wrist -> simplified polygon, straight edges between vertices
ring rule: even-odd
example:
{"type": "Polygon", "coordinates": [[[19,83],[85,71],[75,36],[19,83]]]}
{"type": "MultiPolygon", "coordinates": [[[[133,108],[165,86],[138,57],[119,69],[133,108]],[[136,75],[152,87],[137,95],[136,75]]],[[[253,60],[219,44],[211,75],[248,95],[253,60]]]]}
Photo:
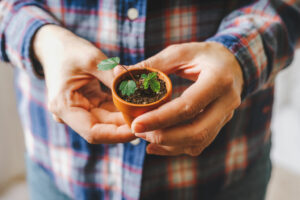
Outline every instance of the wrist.
{"type": "Polygon", "coordinates": [[[233,75],[234,78],[233,79],[234,83],[233,84],[240,97],[242,96],[243,89],[244,83],[244,81],[242,69],[240,64],[234,54],[227,48],[222,44],[218,44],[224,49],[225,57],[227,57],[230,68],[231,66],[231,71],[233,75]]]}
{"type": "Polygon", "coordinates": [[[41,27],[36,33],[32,41],[32,46],[33,54],[36,60],[38,60],[43,66],[47,59],[48,55],[51,55],[51,52],[55,52],[59,54],[63,49],[63,43],[66,39],[67,38],[71,36],[74,37],[74,34],[69,31],[68,30],[56,25],[49,24],[41,27]]]}
{"type": "Polygon", "coordinates": [[[206,42],[214,47],[211,49],[211,53],[213,53],[217,55],[217,57],[215,58],[222,60],[222,62],[224,65],[224,67],[229,69],[229,71],[225,70],[229,73],[232,74],[232,78],[234,87],[240,96],[242,96],[243,89],[244,85],[244,81],[243,72],[240,64],[233,52],[232,52],[223,44],[218,42],[212,41],[206,42]]]}

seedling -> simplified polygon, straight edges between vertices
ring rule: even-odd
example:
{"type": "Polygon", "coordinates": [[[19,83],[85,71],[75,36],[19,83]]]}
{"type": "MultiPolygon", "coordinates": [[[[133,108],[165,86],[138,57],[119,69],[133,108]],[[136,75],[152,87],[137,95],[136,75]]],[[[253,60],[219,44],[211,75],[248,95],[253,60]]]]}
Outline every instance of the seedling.
{"type": "MultiPolygon", "coordinates": [[[[136,79],[133,75],[124,65],[119,65],[127,71],[132,79],[133,80],[125,80],[121,82],[119,86],[119,90],[121,91],[122,95],[126,95],[129,96],[135,93],[135,91],[139,88],[146,90],[150,87],[150,88],[153,92],[158,93],[160,90],[160,82],[158,81],[158,77],[156,72],[152,72],[147,74],[141,74],[140,79],[140,81],[136,80],[136,79]]],[[[98,64],[98,70],[104,71],[113,69],[115,67],[120,64],[120,60],[119,57],[113,57],[102,61],[98,64]]]]}
{"type": "Polygon", "coordinates": [[[150,85],[151,90],[156,93],[158,93],[160,90],[160,84],[158,80],[157,79],[157,73],[153,72],[149,73],[147,74],[149,75],[143,74],[142,73],[141,77],[143,80],[143,85],[144,89],[148,89],[150,85]]]}

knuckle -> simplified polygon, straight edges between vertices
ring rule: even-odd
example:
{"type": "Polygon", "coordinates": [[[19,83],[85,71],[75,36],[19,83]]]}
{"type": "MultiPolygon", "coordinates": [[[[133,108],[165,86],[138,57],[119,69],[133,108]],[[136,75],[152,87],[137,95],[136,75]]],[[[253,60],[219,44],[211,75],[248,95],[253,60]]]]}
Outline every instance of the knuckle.
{"type": "Polygon", "coordinates": [[[198,111],[197,106],[196,106],[193,104],[186,102],[184,103],[183,103],[181,116],[183,119],[187,119],[195,117],[198,113],[198,111]]]}
{"type": "Polygon", "coordinates": [[[171,48],[175,51],[177,51],[175,52],[180,54],[178,55],[186,55],[190,53],[190,49],[191,45],[190,47],[191,44],[184,43],[182,44],[176,44],[172,45],[173,47],[171,48]]]}
{"type": "Polygon", "coordinates": [[[229,116],[228,119],[229,122],[233,117],[234,115],[234,112],[232,111],[229,116]]]}
{"type": "Polygon", "coordinates": [[[87,133],[85,137],[84,135],[84,139],[90,144],[97,144],[97,140],[94,134],[91,133],[93,132],[89,132],[88,135],[87,133]]]}
{"type": "Polygon", "coordinates": [[[153,67],[154,65],[154,60],[152,57],[148,59],[143,62],[142,61],[140,67],[142,68],[153,67]]]}
{"type": "Polygon", "coordinates": [[[61,117],[62,113],[69,107],[71,106],[70,103],[73,98],[73,93],[72,93],[69,91],[58,91],[57,94],[51,95],[51,97],[48,97],[47,107],[50,112],[58,117],[61,117]]]}
{"type": "Polygon", "coordinates": [[[59,117],[54,114],[52,114],[53,119],[57,122],[60,123],[64,123],[59,117]]]}
{"type": "Polygon", "coordinates": [[[202,148],[198,147],[187,147],[189,148],[185,148],[184,152],[188,155],[195,157],[200,155],[202,151],[201,152],[202,148]]]}
{"type": "Polygon", "coordinates": [[[182,48],[183,45],[181,44],[171,44],[173,45],[169,45],[166,49],[166,51],[174,52],[179,53],[179,50],[181,54],[182,52],[185,48],[182,48]]]}
{"type": "Polygon", "coordinates": [[[207,140],[208,136],[208,134],[209,130],[206,128],[204,128],[204,129],[191,137],[191,141],[193,141],[195,143],[200,144],[207,140]]]}
{"type": "Polygon", "coordinates": [[[233,96],[232,94],[233,99],[231,104],[233,109],[234,109],[238,108],[241,104],[241,99],[240,95],[236,92],[233,92],[233,96]]]}
{"type": "Polygon", "coordinates": [[[57,116],[58,115],[61,113],[61,107],[60,109],[58,102],[56,100],[53,100],[49,101],[47,106],[49,111],[55,115],[57,116]]]}
{"type": "Polygon", "coordinates": [[[240,106],[241,104],[241,99],[240,95],[236,94],[236,97],[234,103],[234,108],[236,108],[240,106]]]}
{"type": "Polygon", "coordinates": [[[174,44],[170,45],[166,48],[171,49],[179,49],[177,48],[181,45],[177,44],[174,44]]]}
{"type": "Polygon", "coordinates": [[[226,76],[222,76],[221,81],[221,82],[225,89],[231,89],[233,86],[234,80],[232,76],[230,75],[224,75],[226,76]]]}
{"type": "Polygon", "coordinates": [[[50,112],[58,117],[62,117],[61,116],[67,104],[67,100],[61,95],[57,95],[53,98],[50,98],[48,101],[47,105],[48,109],[50,112]]]}
{"type": "Polygon", "coordinates": [[[230,113],[225,120],[225,123],[229,122],[233,117],[234,115],[234,111],[230,112],[230,113]]]}
{"type": "Polygon", "coordinates": [[[148,140],[155,144],[160,144],[161,145],[165,143],[165,140],[162,134],[156,133],[151,135],[151,139],[148,140]]]}
{"type": "Polygon", "coordinates": [[[134,65],[134,67],[139,68],[144,68],[151,67],[155,66],[154,61],[154,57],[151,57],[143,61],[138,63],[139,64],[134,65]]]}
{"type": "Polygon", "coordinates": [[[206,139],[209,133],[209,129],[207,128],[203,128],[203,131],[202,129],[200,136],[201,134],[203,138],[206,139]]]}

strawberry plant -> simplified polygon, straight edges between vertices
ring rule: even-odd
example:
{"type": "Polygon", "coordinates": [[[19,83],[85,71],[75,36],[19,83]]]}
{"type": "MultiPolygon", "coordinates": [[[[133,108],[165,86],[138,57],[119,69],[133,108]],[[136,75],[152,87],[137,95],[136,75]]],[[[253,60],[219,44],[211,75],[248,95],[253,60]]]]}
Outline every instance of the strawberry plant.
{"type": "Polygon", "coordinates": [[[130,96],[135,93],[136,90],[139,89],[148,90],[149,86],[154,93],[159,93],[161,86],[160,82],[158,81],[158,77],[156,72],[152,72],[147,74],[144,73],[139,76],[139,80],[137,80],[134,76],[124,65],[120,65],[120,61],[119,57],[114,57],[101,61],[98,65],[98,70],[102,70],[103,71],[112,69],[118,65],[119,65],[127,71],[131,78],[131,80],[123,80],[119,85],[119,89],[122,95],[125,95],[130,96]]]}

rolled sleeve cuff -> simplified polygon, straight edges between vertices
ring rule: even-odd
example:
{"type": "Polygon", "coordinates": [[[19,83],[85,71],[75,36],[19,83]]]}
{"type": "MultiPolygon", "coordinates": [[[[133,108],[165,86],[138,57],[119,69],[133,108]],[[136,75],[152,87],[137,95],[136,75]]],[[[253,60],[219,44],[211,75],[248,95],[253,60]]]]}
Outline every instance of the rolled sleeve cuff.
{"type": "Polygon", "coordinates": [[[7,57],[6,61],[11,62],[14,66],[19,67],[25,69],[29,73],[34,76],[43,76],[42,68],[38,62],[34,58],[32,50],[32,41],[36,32],[43,26],[47,24],[54,24],[59,25],[59,22],[43,9],[39,7],[30,5],[31,6],[25,6],[17,10],[13,13],[11,18],[6,22],[6,26],[3,32],[5,40],[3,40],[5,48],[5,53],[4,58],[7,57]]]}
{"type": "Polygon", "coordinates": [[[259,35],[255,38],[248,40],[245,36],[244,38],[240,35],[233,33],[228,33],[224,34],[219,34],[208,39],[206,41],[222,43],[221,44],[234,54],[240,65],[243,73],[244,82],[244,86],[241,98],[243,100],[252,94],[262,86],[267,78],[268,77],[264,77],[266,73],[261,73],[266,69],[267,59],[264,53],[262,41],[259,35]]]}

